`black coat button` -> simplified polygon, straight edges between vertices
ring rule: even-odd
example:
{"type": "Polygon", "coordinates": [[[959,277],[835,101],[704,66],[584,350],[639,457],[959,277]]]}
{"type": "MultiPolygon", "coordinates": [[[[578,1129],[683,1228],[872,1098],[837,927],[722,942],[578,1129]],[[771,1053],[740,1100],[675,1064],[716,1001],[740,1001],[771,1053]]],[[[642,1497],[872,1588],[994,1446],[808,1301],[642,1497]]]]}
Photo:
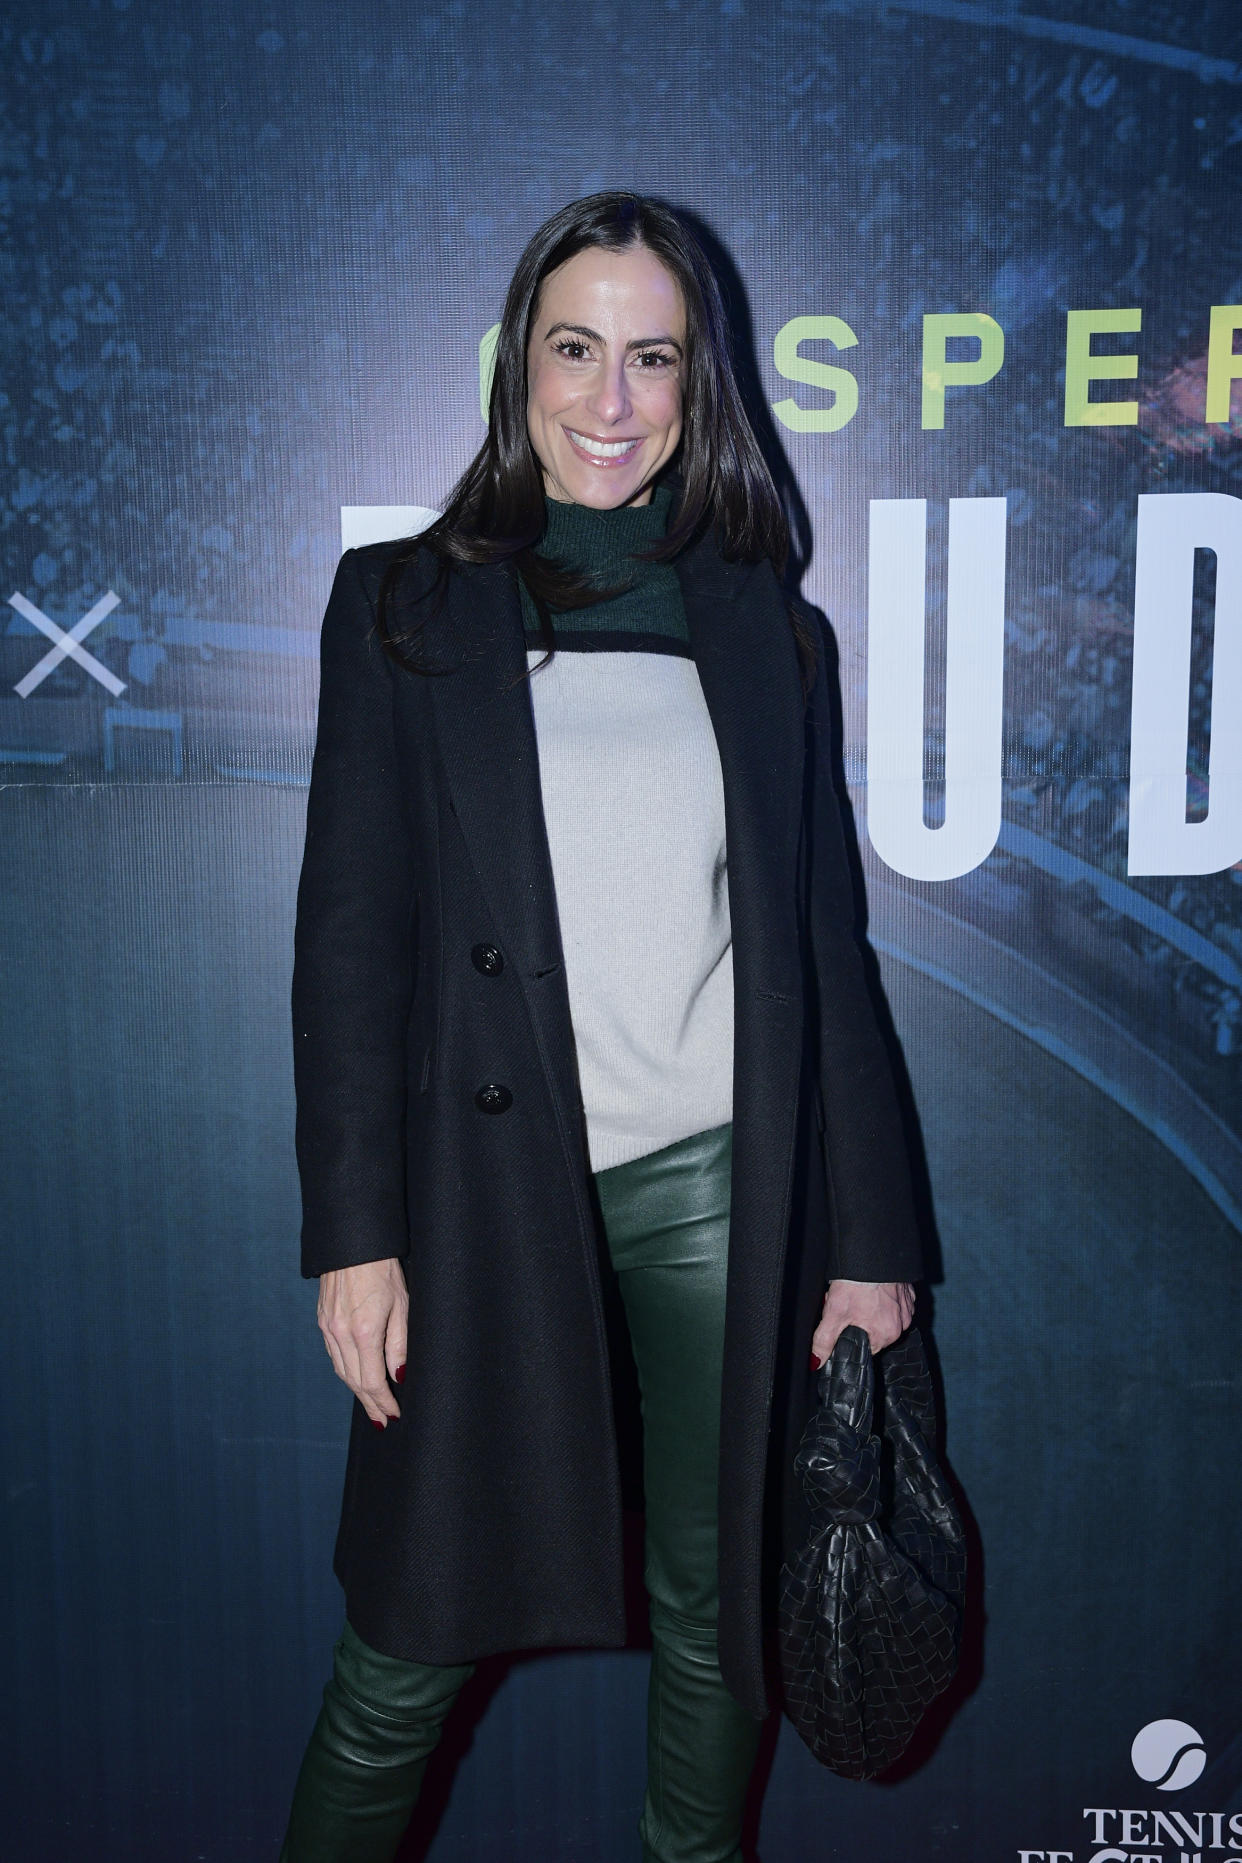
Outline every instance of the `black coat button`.
{"type": "Polygon", "coordinates": [[[490,1114],[502,1113],[512,1105],[512,1092],[503,1084],[491,1082],[481,1087],[475,1094],[475,1102],[479,1109],[490,1114]]]}
{"type": "Polygon", "coordinates": [[[498,974],[503,970],[504,960],[499,949],[492,944],[481,943],[475,945],[471,951],[472,960],[476,968],[485,975],[493,976],[498,974]]]}

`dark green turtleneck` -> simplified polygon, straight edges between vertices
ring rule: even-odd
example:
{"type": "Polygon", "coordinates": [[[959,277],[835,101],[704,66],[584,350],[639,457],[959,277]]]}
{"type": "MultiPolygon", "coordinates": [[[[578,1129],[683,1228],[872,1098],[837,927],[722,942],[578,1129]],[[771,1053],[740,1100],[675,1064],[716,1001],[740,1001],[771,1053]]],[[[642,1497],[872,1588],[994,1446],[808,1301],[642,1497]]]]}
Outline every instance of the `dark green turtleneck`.
{"type": "MultiPolygon", "coordinates": [[[[602,510],[545,497],[546,527],[538,551],[576,569],[588,571],[603,588],[633,577],[635,586],[610,600],[575,609],[552,612],[557,649],[624,648],[690,654],[689,637],[678,578],[670,563],[636,562],[630,554],[665,534],[674,494],[668,486],[656,486],[650,504],[602,510]]],[[[542,649],[537,611],[525,584],[518,578],[528,649],[542,649]]]]}

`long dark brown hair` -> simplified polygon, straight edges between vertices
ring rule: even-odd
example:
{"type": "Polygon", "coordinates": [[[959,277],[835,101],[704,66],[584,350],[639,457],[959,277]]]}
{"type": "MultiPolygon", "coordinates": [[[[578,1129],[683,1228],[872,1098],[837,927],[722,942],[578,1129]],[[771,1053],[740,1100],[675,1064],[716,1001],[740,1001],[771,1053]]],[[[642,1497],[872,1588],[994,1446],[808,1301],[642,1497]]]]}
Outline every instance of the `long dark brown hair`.
{"type": "MultiPolygon", "coordinates": [[[[442,591],[453,563],[504,564],[525,581],[539,615],[543,648],[550,656],[556,648],[550,608],[571,610],[615,593],[536,551],[546,523],[543,472],[528,435],[526,355],[542,282],[556,268],[590,246],[619,252],[643,245],[665,266],[680,287],[686,315],[681,439],[663,474],[675,491],[666,535],[636,554],[636,560],[668,561],[715,523],[722,553],[729,561],[770,559],[779,578],[785,574],[790,528],[739,393],[725,309],[718,282],[697,240],[676,212],[658,199],[609,190],[570,203],[545,222],[527,243],[510,282],[499,327],[485,441],[454,486],[442,515],[391,557],[380,583],[376,624],[384,647],[408,667],[431,672],[408,657],[422,624],[418,619],[402,631],[395,623],[396,594],[405,569],[423,549],[438,559],[435,580],[425,592],[442,591]]],[[[802,662],[804,692],[813,682],[816,652],[812,628],[792,603],[787,606],[802,662]]]]}

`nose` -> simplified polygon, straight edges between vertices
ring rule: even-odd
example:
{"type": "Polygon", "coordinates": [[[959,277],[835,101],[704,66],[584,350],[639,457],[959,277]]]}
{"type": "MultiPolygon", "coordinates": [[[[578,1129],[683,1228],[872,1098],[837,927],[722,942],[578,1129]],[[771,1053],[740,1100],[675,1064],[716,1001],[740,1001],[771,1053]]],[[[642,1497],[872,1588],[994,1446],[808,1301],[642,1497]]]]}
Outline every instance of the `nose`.
{"type": "Polygon", "coordinates": [[[618,356],[604,361],[600,366],[587,401],[588,409],[603,423],[612,424],[626,419],[632,410],[625,370],[625,357],[618,356]]]}

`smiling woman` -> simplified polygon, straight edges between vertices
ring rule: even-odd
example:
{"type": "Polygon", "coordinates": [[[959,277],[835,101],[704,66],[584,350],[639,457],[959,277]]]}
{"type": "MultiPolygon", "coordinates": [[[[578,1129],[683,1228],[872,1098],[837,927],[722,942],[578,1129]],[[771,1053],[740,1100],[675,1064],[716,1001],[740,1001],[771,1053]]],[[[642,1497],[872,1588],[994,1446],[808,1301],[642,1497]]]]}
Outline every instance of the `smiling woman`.
{"type": "Polygon", "coordinates": [[[335,1561],[347,1615],[296,1789],[282,1863],[389,1863],[447,1713],[478,1660],[493,1653],[626,1640],[619,1407],[637,1369],[651,1641],[647,1788],[639,1825],[644,1863],[740,1863],[741,1814],[769,1704],[764,1663],[774,1536],[792,1550],[803,1524],[790,1497],[793,1452],[816,1394],[810,1370],[853,1322],[881,1349],[909,1324],[920,1252],[896,1093],[854,937],[854,899],[831,772],[830,706],[815,626],[781,595],[787,524],[737,391],[718,283],[688,228],[665,205],[620,192],[572,203],[537,232],[518,261],[500,325],[486,439],[435,522],[415,540],[345,553],[323,623],[320,707],[295,934],[293,1010],[303,1274],[320,1277],[319,1325],[335,1371],[356,1397],[335,1561]]]}

